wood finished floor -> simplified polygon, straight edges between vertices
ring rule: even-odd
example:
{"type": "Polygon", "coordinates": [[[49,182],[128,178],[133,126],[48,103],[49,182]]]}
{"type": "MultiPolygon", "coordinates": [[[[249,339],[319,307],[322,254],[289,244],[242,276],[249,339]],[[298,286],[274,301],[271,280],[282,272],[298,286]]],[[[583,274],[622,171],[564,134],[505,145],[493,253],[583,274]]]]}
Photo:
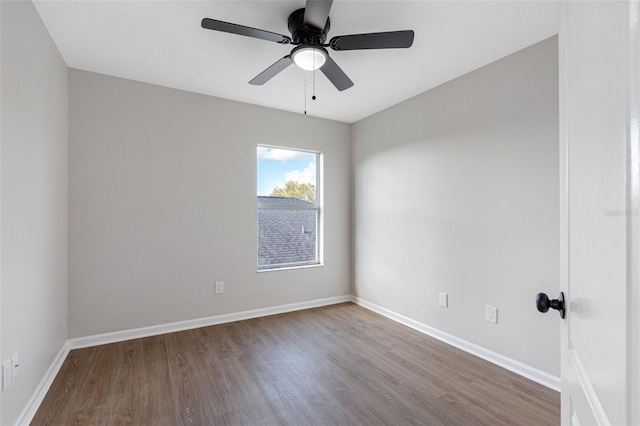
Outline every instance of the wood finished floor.
{"type": "Polygon", "coordinates": [[[369,425],[556,425],[560,423],[560,394],[353,304],[336,305],[71,351],[34,418],[32,425],[274,425],[279,424],[302,425],[356,424],[369,425]]]}

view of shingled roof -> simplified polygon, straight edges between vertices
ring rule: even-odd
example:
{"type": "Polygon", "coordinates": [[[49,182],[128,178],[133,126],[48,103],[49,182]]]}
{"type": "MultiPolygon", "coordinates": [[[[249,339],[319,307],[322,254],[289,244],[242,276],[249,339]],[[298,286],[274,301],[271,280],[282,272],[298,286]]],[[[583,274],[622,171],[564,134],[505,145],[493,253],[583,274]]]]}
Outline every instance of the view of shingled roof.
{"type": "Polygon", "coordinates": [[[316,261],[316,210],[287,209],[290,205],[301,207],[305,206],[314,207],[313,203],[295,198],[258,196],[258,267],[266,267],[275,265],[316,261]]]}

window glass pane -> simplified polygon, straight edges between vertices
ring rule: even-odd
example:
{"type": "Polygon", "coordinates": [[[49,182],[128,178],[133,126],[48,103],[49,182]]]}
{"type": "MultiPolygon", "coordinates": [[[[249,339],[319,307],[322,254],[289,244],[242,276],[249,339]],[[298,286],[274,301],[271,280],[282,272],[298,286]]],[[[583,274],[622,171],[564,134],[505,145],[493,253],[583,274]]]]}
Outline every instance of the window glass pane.
{"type": "Polygon", "coordinates": [[[316,202],[317,173],[316,168],[318,154],[287,149],[259,146],[257,150],[258,166],[258,196],[274,196],[300,198],[307,201],[316,202]]]}
{"type": "Polygon", "coordinates": [[[319,213],[317,196],[318,174],[316,167],[319,154],[301,151],[263,146],[258,146],[257,151],[257,175],[258,233],[258,269],[262,269],[318,263],[318,238],[317,234],[319,213]]]}
{"type": "Polygon", "coordinates": [[[258,208],[258,266],[269,266],[299,263],[308,263],[316,261],[316,232],[317,210],[276,209],[258,208]]]}

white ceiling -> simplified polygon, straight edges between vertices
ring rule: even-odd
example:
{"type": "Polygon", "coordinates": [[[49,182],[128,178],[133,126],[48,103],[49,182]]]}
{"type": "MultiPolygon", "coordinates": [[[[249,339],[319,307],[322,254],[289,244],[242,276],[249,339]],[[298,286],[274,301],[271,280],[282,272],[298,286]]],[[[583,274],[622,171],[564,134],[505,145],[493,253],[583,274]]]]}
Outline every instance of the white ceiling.
{"type": "Polygon", "coordinates": [[[311,101],[313,74],[291,66],[263,86],[249,86],[248,81],[291,50],[292,46],[202,29],[199,23],[204,16],[288,35],[287,17],[295,9],[304,7],[305,0],[253,1],[137,1],[46,0],[35,2],[36,8],[69,67],[300,113],[305,109],[305,82],[307,83],[307,114],[349,123],[356,121],[553,35],[557,33],[557,1],[475,1],[397,1],[335,0],[330,13],[331,27],[329,38],[338,35],[411,29],[415,31],[414,45],[409,49],[328,52],[355,83],[351,89],[339,93],[321,72],[316,72],[315,85],[316,101],[311,101]]]}

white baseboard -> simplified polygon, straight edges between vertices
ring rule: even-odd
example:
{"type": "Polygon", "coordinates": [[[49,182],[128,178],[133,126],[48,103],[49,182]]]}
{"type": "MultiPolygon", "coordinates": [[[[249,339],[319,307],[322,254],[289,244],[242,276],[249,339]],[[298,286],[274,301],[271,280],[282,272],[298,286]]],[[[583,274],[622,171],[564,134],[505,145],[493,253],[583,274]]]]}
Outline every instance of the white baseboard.
{"type": "Polygon", "coordinates": [[[145,327],[77,338],[68,340],[69,349],[76,349],[118,342],[186,330],[261,317],[312,308],[347,302],[352,301],[352,296],[348,295],[340,296],[271,307],[221,315],[145,327]]]}
{"type": "Polygon", "coordinates": [[[65,342],[53,361],[23,410],[18,417],[16,422],[16,426],[28,426],[31,422],[44,398],[65,360],[69,352],[69,347],[68,342],[65,342]]]}
{"type": "Polygon", "coordinates": [[[560,378],[545,372],[472,343],[407,317],[353,295],[351,301],[361,306],[395,321],[435,338],[448,344],[506,369],[545,386],[556,391],[560,391],[560,378]]]}

